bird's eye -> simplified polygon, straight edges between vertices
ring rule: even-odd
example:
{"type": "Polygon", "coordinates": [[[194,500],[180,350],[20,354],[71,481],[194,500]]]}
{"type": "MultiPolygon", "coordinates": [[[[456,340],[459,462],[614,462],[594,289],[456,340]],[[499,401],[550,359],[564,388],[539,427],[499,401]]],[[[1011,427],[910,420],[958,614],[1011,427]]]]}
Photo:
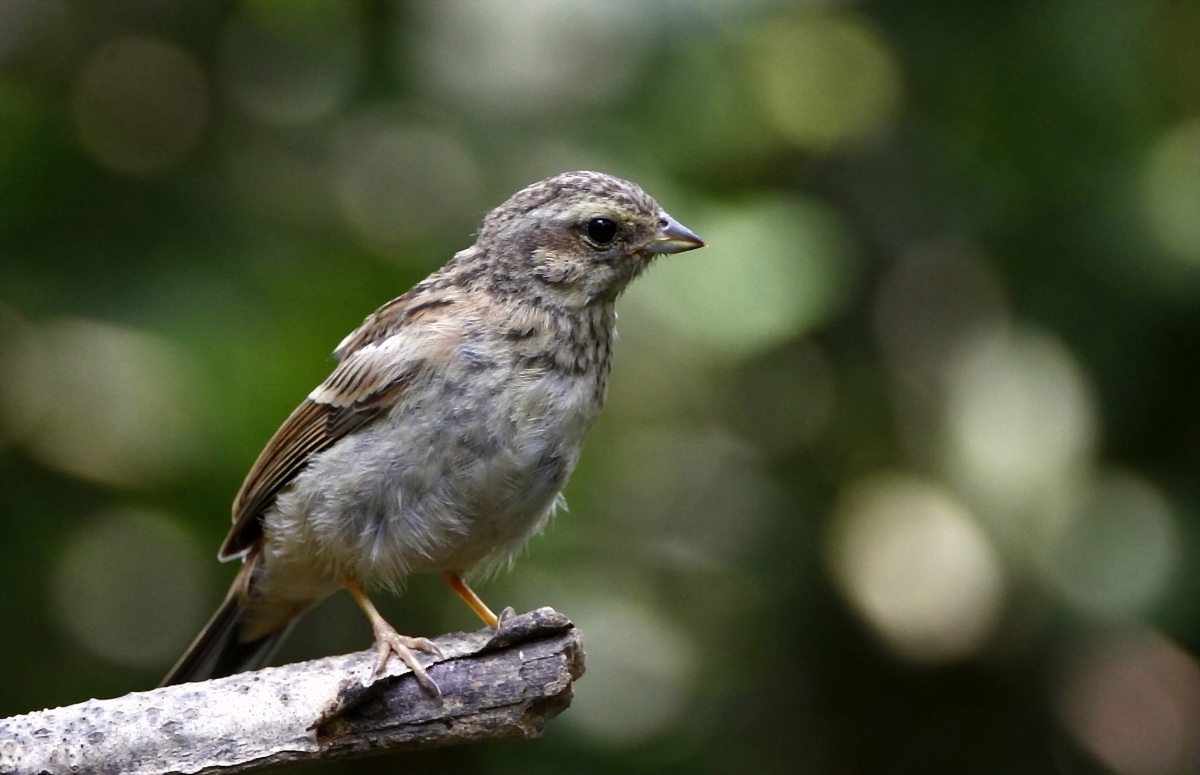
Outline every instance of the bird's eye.
{"type": "Polygon", "coordinates": [[[617,234],[617,225],[612,219],[601,217],[595,217],[588,220],[584,225],[584,233],[589,241],[594,245],[598,247],[608,246],[614,240],[617,234]]]}

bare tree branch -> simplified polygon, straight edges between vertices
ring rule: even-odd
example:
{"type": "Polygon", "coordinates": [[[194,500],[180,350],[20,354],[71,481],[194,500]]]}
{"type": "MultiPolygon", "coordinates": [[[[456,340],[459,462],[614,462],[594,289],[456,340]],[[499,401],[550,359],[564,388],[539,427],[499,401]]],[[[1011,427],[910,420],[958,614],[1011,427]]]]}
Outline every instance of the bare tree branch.
{"type": "Polygon", "coordinates": [[[157,773],[252,773],[293,763],[361,756],[386,751],[432,747],[486,740],[538,737],[547,721],[570,705],[573,681],[585,670],[581,637],[567,618],[547,607],[509,619],[498,633],[490,629],[444,636],[436,640],[446,658],[425,663],[444,694],[440,699],[426,695],[397,658],[389,661],[386,675],[372,681],[373,650],[282,666],[205,682],[179,685],[0,720],[0,772],[21,775],[40,773],[108,773],[130,775],[157,773]]]}

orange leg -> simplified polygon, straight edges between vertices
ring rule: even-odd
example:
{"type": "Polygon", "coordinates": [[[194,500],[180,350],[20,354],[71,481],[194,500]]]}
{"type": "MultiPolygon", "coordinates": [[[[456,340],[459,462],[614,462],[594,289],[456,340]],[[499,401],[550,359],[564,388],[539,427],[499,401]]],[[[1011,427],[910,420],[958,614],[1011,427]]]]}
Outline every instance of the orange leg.
{"type": "Polygon", "coordinates": [[[457,571],[444,571],[442,575],[447,585],[459,595],[484,622],[489,627],[498,628],[502,621],[513,615],[511,609],[505,609],[498,618],[490,609],[466,583],[462,578],[461,573],[457,571]]]}
{"type": "Polygon", "coordinates": [[[412,651],[416,650],[441,658],[443,655],[436,645],[424,638],[416,638],[400,635],[379,613],[358,580],[353,578],[346,578],[344,585],[370,620],[373,629],[376,646],[376,656],[375,675],[382,674],[391,653],[395,653],[410,669],[416,679],[424,689],[434,697],[440,696],[440,691],[436,684],[428,675],[425,669],[417,660],[412,651]]]}

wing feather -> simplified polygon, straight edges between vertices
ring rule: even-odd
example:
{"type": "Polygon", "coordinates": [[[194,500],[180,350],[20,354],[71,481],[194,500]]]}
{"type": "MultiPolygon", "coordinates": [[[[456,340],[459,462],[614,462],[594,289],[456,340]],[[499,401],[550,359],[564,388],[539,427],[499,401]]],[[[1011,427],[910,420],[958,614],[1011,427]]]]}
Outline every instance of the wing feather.
{"type": "Polygon", "coordinates": [[[258,457],[233,503],[233,526],[218,554],[222,561],[245,555],[256,545],[262,534],[261,518],[279,494],[306,467],[311,458],[381,414],[401,399],[405,387],[427,366],[431,357],[439,355],[458,338],[454,327],[438,323],[432,310],[449,304],[423,305],[418,315],[405,315],[400,297],[379,310],[337,348],[341,362],[329,377],[292,412],[258,457]],[[345,350],[348,343],[356,345],[353,351],[345,350]],[[386,320],[380,313],[387,309],[386,320]],[[422,325],[411,325],[419,319],[422,325]]]}

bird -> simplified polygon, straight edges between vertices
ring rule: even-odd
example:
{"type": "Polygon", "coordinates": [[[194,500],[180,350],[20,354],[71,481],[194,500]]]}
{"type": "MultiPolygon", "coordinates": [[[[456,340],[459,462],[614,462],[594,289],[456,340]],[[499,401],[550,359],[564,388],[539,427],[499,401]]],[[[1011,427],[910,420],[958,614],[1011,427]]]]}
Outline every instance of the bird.
{"type": "Polygon", "coordinates": [[[219,560],[243,562],[220,607],[162,682],[163,686],[226,676],[263,666],[300,616],[344,588],[370,620],[375,644],[374,675],[380,675],[394,653],[430,695],[441,693],[413,652],[442,656],[430,639],[400,635],[375,608],[370,595],[380,591],[400,592],[411,574],[438,573],[488,627],[498,627],[513,609],[495,615],[466,582],[507,565],[564,502],[561,494],[607,394],[616,324],[615,301],[656,257],[705,247],[703,240],[669,215],[636,184],[601,172],[579,171],[554,175],[522,189],[485,216],[474,243],[405,293],[381,306],[335,348],[333,372],[291,413],[258,456],[233,502],[233,525],[218,553],[219,560]]]}

